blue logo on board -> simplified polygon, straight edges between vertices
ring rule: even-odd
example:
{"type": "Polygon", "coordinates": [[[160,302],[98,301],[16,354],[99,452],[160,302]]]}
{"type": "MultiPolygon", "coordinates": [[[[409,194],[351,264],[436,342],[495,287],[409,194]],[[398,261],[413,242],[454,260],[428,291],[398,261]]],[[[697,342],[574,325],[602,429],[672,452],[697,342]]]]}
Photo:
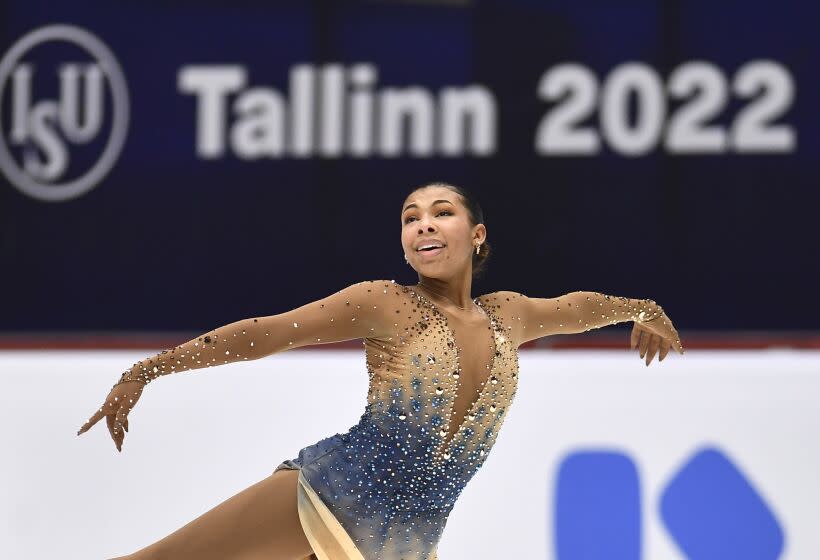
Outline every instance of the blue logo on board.
{"type": "MultiPolygon", "coordinates": [[[[778,521],[757,491],[729,458],[717,448],[704,448],[692,455],[661,491],[658,512],[664,527],[686,560],[777,560],[784,548],[784,533],[778,521]]],[[[586,451],[569,454],[563,461],[558,472],[555,505],[554,540],[557,560],[641,560],[643,526],[641,510],[642,500],[640,478],[634,461],[625,454],[607,451],[586,451]]]]}

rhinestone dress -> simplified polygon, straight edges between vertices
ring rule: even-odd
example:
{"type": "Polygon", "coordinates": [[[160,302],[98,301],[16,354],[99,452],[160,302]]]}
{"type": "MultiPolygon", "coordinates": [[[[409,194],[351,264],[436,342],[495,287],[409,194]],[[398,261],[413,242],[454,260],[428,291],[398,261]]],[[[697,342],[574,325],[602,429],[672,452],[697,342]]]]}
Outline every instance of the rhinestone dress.
{"type": "Polygon", "coordinates": [[[668,321],[655,301],[608,296],[597,292],[573,292],[555,299],[529,298],[511,290],[475,297],[471,319],[449,317],[421,292],[388,279],[358,282],[326,297],[284,313],[233,322],[134,365],[122,375],[118,383],[140,382],[147,384],[163,375],[263,357],[293,348],[363,338],[369,383],[366,407],[358,422],[344,433],[338,433],[299,450],[297,457],[284,461],[274,469],[299,469],[297,492],[299,516],[309,542],[320,560],[436,560],[436,549],[451,510],[463,489],[489,456],[516,392],[518,379],[518,345],[547,334],[580,332],[624,321],[668,321]]]}
{"type": "Polygon", "coordinates": [[[435,550],[450,512],[462,490],[485,461],[495,441],[516,391],[518,370],[517,348],[510,342],[486,298],[473,299],[487,317],[489,361],[484,372],[463,372],[460,363],[462,350],[445,314],[429,299],[413,289],[388,281],[376,281],[371,289],[380,295],[367,301],[372,305],[385,305],[395,310],[394,333],[388,336],[364,338],[369,379],[367,406],[358,423],[342,434],[336,434],[301,450],[295,459],[284,461],[278,468],[300,468],[300,511],[326,507],[340,526],[310,511],[301,511],[303,525],[323,524],[317,529],[306,526],[306,532],[336,532],[321,542],[312,542],[317,553],[345,550],[328,558],[344,558],[424,560],[435,558],[435,550]],[[464,376],[471,373],[478,387],[470,399],[462,385],[464,376]],[[469,406],[459,414],[454,405],[458,393],[469,406]]]}

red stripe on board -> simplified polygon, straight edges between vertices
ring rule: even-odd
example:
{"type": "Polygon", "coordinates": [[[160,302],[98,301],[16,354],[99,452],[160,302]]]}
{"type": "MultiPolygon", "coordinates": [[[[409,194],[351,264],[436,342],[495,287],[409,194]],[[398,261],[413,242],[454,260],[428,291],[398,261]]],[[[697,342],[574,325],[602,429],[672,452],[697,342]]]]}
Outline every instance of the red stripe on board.
{"type": "MultiPolygon", "coordinates": [[[[169,349],[195,338],[203,333],[88,333],[0,333],[0,350],[146,350],[169,349]]],[[[727,332],[723,331],[694,331],[680,334],[684,349],[713,349],[717,350],[738,349],[820,349],[820,332],[808,331],[775,332],[767,331],[727,332]]],[[[552,349],[629,349],[630,331],[609,333],[589,333],[547,336],[524,344],[521,349],[547,348],[552,349]]],[[[307,349],[313,350],[362,349],[363,341],[359,339],[339,343],[321,344],[289,350],[289,352],[307,349]]]]}

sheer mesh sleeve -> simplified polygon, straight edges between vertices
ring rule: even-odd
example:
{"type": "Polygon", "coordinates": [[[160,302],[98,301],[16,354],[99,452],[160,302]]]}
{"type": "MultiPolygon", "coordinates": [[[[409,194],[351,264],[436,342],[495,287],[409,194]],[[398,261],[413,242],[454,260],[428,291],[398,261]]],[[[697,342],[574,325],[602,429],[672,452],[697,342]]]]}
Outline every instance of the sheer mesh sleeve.
{"type": "Polygon", "coordinates": [[[653,300],[622,297],[604,294],[592,291],[576,291],[553,298],[528,297],[518,292],[506,291],[496,293],[495,297],[507,301],[512,311],[512,333],[518,344],[549,335],[562,334],[576,334],[630,320],[639,323],[647,323],[664,316],[663,308],[653,300]]]}
{"type": "Polygon", "coordinates": [[[214,329],[178,346],[136,363],[122,374],[117,384],[129,381],[140,381],[146,384],[160,376],[181,371],[221,365],[242,360],[253,360],[278,352],[309,345],[330,343],[359,338],[384,336],[388,332],[390,318],[387,307],[395,297],[395,290],[390,289],[394,280],[370,280],[353,284],[326,297],[281,314],[243,319],[214,329]]]}

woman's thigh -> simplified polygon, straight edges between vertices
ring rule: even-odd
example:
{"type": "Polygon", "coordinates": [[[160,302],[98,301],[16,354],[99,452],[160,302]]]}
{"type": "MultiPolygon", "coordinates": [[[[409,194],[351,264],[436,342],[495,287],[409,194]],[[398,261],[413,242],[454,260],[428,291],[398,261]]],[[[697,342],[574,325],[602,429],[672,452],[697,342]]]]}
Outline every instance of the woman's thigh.
{"type": "Polygon", "coordinates": [[[282,469],[223,502],[161,540],[128,557],[137,560],[299,560],[310,557],[312,550],[299,521],[297,503],[298,470],[282,469]]]}

